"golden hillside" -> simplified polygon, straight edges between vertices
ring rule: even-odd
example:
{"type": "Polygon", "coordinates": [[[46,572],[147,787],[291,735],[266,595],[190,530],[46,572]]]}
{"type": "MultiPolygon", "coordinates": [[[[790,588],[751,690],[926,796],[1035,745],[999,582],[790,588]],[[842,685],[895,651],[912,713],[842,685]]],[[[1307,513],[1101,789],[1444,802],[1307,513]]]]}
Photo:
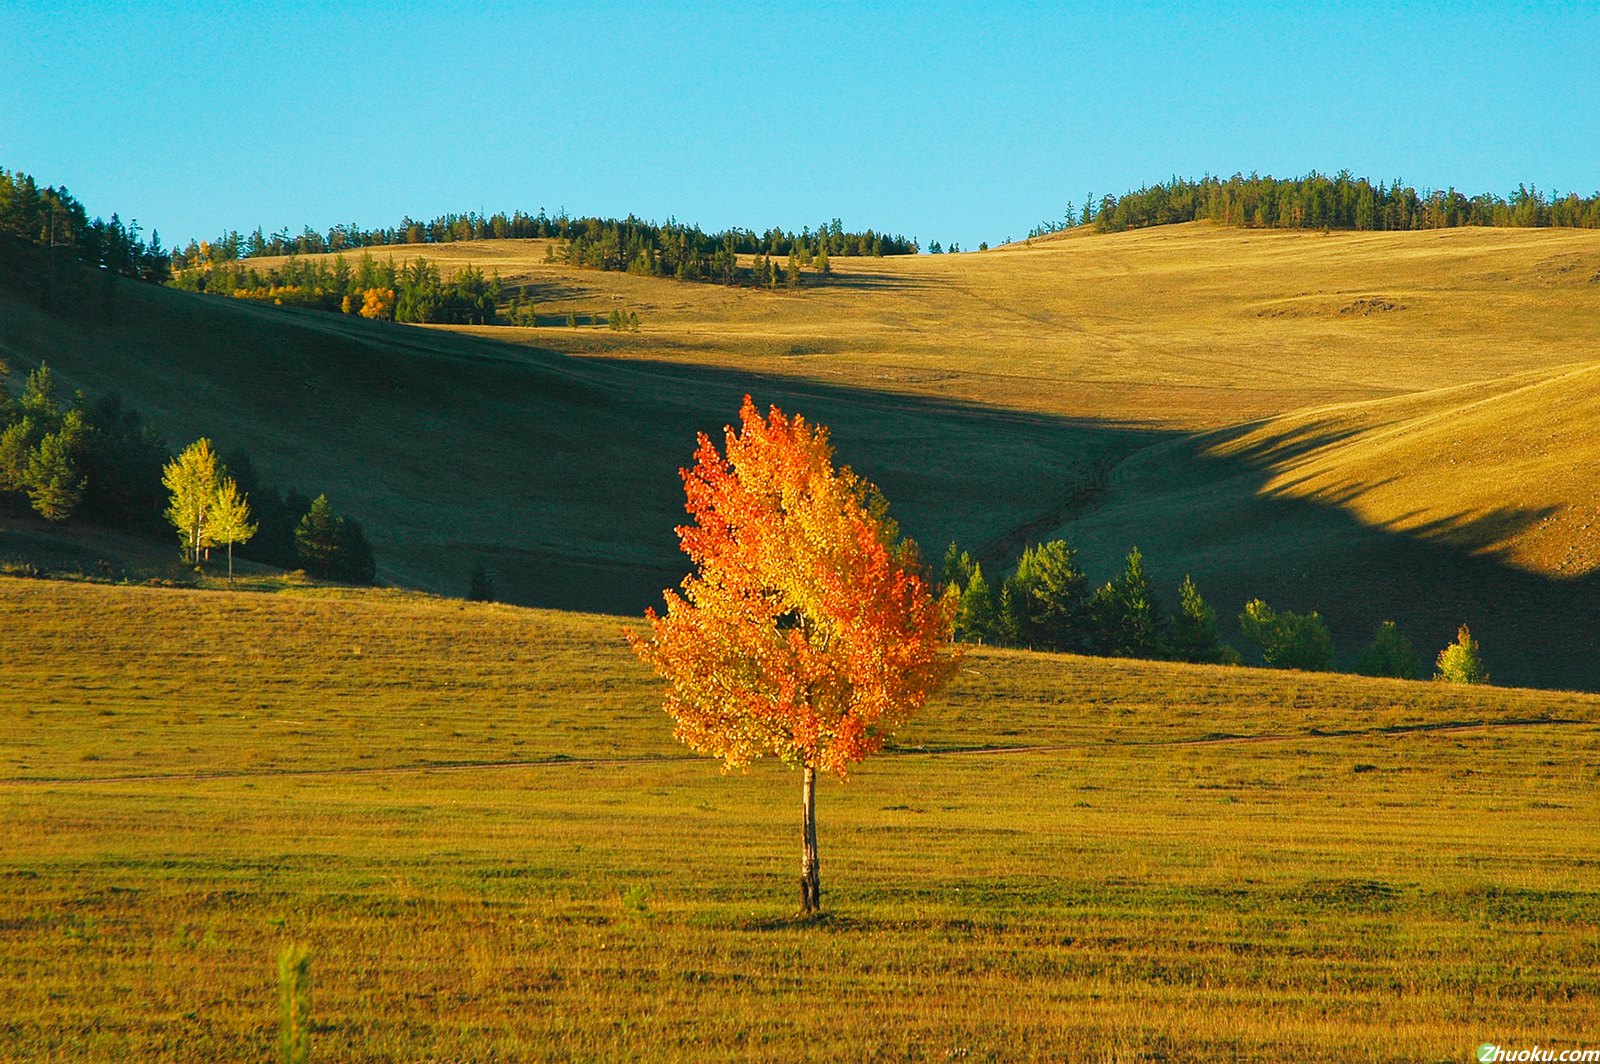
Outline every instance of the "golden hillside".
{"type": "Polygon", "coordinates": [[[1058,533],[1079,544],[1096,579],[1138,543],[1165,586],[1191,571],[1226,619],[1252,594],[1328,616],[1347,661],[1381,618],[1398,618],[1429,654],[1464,621],[1482,630],[1504,680],[1593,685],[1600,675],[1568,651],[1596,636],[1595,421],[1600,309],[1600,231],[1485,229],[1374,233],[1236,230],[1201,223],[1116,234],[1074,232],[973,254],[833,260],[833,283],[791,293],[580,270],[546,261],[546,241],[501,241],[373,249],[375,256],[427,257],[449,271],[469,263],[499,273],[509,295],[537,303],[541,327],[409,327],[121,285],[112,321],[61,321],[14,302],[0,302],[0,354],[21,366],[47,357],[73,386],[121,392],[180,439],[206,432],[248,446],[274,481],[326,488],[367,523],[388,580],[459,594],[472,563],[486,559],[515,600],[571,608],[641,610],[681,569],[671,530],[682,510],[676,475],[698,430],[718,430],[746,390],[834,425],[841,456],[883,485],[907,529],[935,551],[956,537],[998,569],[1024,541],[1058,533]],[[602,318],[615,306],[640,314],[640,332],[562,326],[568,312],[602,318]],[[1548,617],[1572,618],[1552,640],[1548,617]]]}

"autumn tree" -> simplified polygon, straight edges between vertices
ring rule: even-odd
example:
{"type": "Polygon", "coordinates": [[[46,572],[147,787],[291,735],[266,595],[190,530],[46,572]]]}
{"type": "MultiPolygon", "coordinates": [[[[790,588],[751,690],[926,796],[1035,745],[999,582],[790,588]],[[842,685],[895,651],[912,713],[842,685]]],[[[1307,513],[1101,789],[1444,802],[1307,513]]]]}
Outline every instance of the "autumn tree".
{"type": "Polygon", "coordinates": [[[207,536],[208,519],[220,485],[221,469],[210,440],[203,437],[192,444],[165,466],[162,480],[171,495],[166,515],[184,543],[190,561],[198,564],[202,550],[212,545],[207,536]]]}
{"type": "Polygon", "coordinates": [[[211,543],[226,545],[228,556],[228,580],[233,583],[233,545],[249,541],[258,532],[258,524],[253,520],[248,501],[232,477],[227,477],[222,480],[215,493],[206,521],[207,538],[211,543]]]}
{"type": "Polygon", "coordinates": [[[692,467],[682,471],[691,523],[677,529],[682,547],[695,566],[679,592],[666,591],[666,614],[647,611],[649,633],[628,633],[631,645],[667,682],[664,701],[679,740],[738,769],[768,754],[802,771],[801,912],[814,913],[821,904],[815,820],[815,786],[818,770],[845,777],[849,765],[870,755],[950,677],[956,656],[948,650],[954,606],[951,596],[936,597],[922,574],[922,562],[913,541],[902,539],[878,490],[846,467],[834,468],[827,430],[773,408],[764,419],[746,396],[739,429],[726,428],[724,454],[702,433],[692,467]]]}

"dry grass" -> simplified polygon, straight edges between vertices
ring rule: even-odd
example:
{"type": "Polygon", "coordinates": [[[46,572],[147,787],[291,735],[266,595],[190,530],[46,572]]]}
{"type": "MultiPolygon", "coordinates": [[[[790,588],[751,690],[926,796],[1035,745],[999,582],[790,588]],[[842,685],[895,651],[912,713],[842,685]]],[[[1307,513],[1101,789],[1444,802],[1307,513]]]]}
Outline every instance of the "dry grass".
{"type": "Polygon", "coordinates": [[[798,785],[779,767],[729,777],[672,744],[649,677],[624,650],[614,619],[448,602],[395,592],[241,595],[0,580],[0,791],[7,811],[0,848],[0,995],[6,1051],[27,1059],[261,1059],[274,1036],[273,956],[286,940],[312,946],[316,1053],[323,1059],[750,1059],[1461,1060],[1479,1041],[1571,1046],[1600,1040],[1600,898],[1593,881],[1600,698],[997,652],[974,653],[956,686],[885,754],[821,795],[826,923],[793,923],[798,785]]]}
{"type": "Polygon", "coordinates": [[[1395,618],[1430,655],[1464,622],[1483,632],[1496,674],[1508,682],[1600,688],[1600,554],[1594,469],[1600,232],[1466,229],[1393,234],[1241,231],[1198,224],[1111,235],[1072,233],[977,254],[834,260],[838,283],[797,293],[724,288],[545,265],[545,243],[508,241],[375,250],[494,269],[552,320],[622,306],[642,314],[643,330],[403,327],[120,286],[112,321],[61,321],[0,301],[6,356],[19,364],[47,357],[74,386],[121,391],[180,441],[205,433],[248,446],[273,480],[329,493],[368,525],[387,581],[458,595],[477,562],[499,571],[503,596],[534,605],[636,612],[682,572],[671,529],[682,515],[676,474],[698,430],[718,430],[746,390],[833,425],[841,456],[884,486],[905,528],[934,551],[956,537],[998,569],[1025,540],[1059,533],[1081,545],[1094,579],[1108,578],[1129,546],[1141,545],[1166,593],[1190,572],[1228,621],[1252,595],[1329,617],[1347,666],[1380,619],[1395,618]]]}

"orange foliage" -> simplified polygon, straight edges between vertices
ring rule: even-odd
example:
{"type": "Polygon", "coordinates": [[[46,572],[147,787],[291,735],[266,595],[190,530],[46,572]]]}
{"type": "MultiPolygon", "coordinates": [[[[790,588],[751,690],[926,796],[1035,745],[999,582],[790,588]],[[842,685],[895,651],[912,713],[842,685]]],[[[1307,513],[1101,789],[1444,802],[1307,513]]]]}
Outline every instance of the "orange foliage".
{"type": "Polygon", "coordinates": [[[372,319],[391,319],[394,313],[395,293],[393,289],[383,289],[374,288],[365,290],[363,304],[359,312],[361,316],[372,319]]]}
{"type": "Polygon", "coordinates": [[[726,429],[725,456],[701,433],[693,468],[682,470],[692,524],[678,528],[679,540],[697,568],[683,583],[683,593],[666,592],[666,615],[647,610],[650,638],[628,632],[633,649],[669,682],[664,699],[680,740],[737,768],[769,753],[788,763],[845,774],[848,765],[880,750],[884,738],[924,704],[953,672],[957,661],[950,640],[954,601],[934,597],[913,541],[901,539],[878,490],[845,467],[835,470],[826,430],[773,408],[764,419],[746,396],[741,412],[742,430],[726,429]]]}

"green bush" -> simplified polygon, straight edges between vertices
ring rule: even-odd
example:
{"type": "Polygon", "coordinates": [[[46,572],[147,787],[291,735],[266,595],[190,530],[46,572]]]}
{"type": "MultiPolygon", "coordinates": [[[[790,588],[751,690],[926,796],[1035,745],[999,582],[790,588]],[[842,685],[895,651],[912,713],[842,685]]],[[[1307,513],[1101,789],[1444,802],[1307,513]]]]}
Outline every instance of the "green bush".
{"type": "Polygon", "coordinates": [[[1417,679],[1421,674],[1421,661],[1410,640],[1401,633],[1394,621],[1384,621],[1379,626],[1372,641],[1361,653],[1358,659],[1356,673],[1366,676],[1417,679]]]}
{"type": "Polygon", "coordinates": [[[1276,613],[1263,600],[1255,599],[1247,604],[1240,616],[1240,629],[1246,639],[1257,644],[1260,649],[1264,663],[1270,667],[1325,672],[1331,668],[1334,656],[1334,646],[1331,634],[1317,612],[1304,615],[1290,612],[1276,613]]]}

